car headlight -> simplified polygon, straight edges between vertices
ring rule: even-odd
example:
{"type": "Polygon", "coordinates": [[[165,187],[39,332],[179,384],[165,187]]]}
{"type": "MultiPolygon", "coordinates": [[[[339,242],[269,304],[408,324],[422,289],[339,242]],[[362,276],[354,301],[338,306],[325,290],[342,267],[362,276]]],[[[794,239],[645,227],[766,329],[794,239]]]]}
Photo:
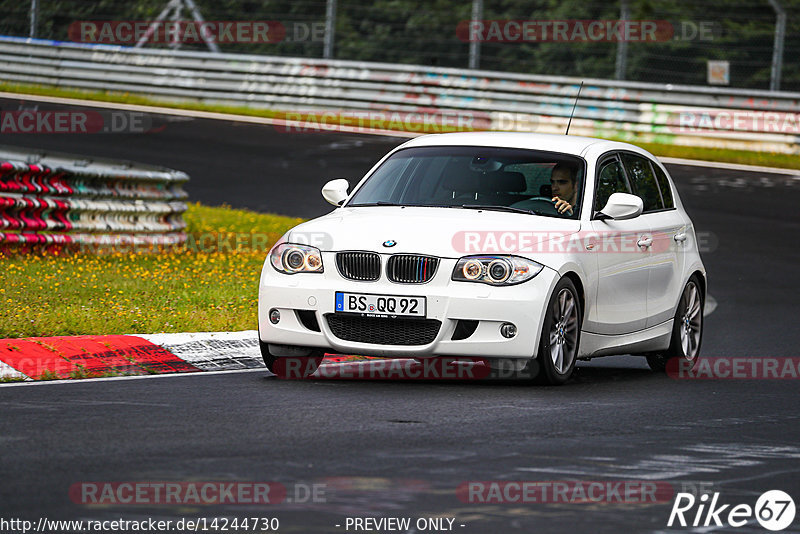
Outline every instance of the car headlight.
{"type": "Polygon", "coordinates": [[[282,243],[275,246],[270,252],[270,261],[273,267],[278,271],[287,274],[292,274],[304,272],[311,272],[320,273],[324,271],[320,250],[315,247],[304,245],[288,243],[282,243]]]}
{"type": "Polygon", "coordinates": [[[452,280],[483,283],[496,286],[513,285],[524,282],[534,277],[543,269],[542,265],[524,258],[515,256],[470,256],[461,258],[457,263],[452,275],[452,280]]]}

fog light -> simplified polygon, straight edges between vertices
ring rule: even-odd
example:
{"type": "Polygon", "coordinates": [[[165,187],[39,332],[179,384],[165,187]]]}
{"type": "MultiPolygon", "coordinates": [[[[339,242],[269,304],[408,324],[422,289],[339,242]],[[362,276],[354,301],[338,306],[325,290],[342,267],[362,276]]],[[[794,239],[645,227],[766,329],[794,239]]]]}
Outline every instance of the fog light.
{"type": "Polygon", "coordinates": [[[514,324],[510,323],[503,323],[500,328],[501,335],[506,338],[513,338],[517,333],[517,328],[514,324]]]}
{"type": "Polygon", "coordinates": [[[278,324],[280,320],[280,314],[279,310],[275,309],[271,309],[269,313],[269,319],[272,324],[278,324]]]}

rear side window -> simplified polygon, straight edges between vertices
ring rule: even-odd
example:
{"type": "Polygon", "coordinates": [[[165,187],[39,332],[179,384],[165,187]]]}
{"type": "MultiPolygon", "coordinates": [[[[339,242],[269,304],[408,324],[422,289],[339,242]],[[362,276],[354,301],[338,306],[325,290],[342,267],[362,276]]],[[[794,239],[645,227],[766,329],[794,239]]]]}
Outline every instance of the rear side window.
{"type": "Polygon", "coordinates": [[[674,209],[674,201],[668,179],[664,171],[656,164],[652,162],[652,166],[655,171],[658,180],[658,184],[665,209],[674,209]]]}
{"type": "Polygon", "coordinates": [[[605,206],[611,194],[618,192],[623,193],[630,193],[623,171],[622,167],[617,157],[613,157],[602,162],[599,169],[594,211],[600,211],[605,206]]]}
{"type": "Polygon", "coordinates": [[[622,157],[629,178],[631,182],[633,193],[641,198],[643,202],[643,212],[655,211],[663,209],[663,205],[658,185],[649,160],[643,157],[623,152],[622,157]]]}

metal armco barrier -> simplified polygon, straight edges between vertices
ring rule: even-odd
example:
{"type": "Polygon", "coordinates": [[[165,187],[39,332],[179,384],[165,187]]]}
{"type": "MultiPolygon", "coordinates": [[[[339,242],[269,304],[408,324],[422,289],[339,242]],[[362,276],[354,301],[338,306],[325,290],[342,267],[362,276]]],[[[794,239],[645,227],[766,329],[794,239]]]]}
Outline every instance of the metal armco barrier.
{"type": "Polygon", "coordinates": [[[571,78],[419,66],[267,56],[220,54],[39,41],[0,36],[0,67],[6,82],[143,94],[164,101],[191,101],[285,111],[329,110],[366,113],[367,120],[392,122],[393,114],[403,114],[399,123],[411,114],[440,113],[467,115],[465,128],[564,133],[580,82],[585,81],[570,130],[572,134],[615,138],[631,141],[789,153],[797,153],[800,136],[800,93],[775,92],[571,78]]]}
{"type": "Polygon", "coordinates": [[[182,214],[188,208],[183,200],[188,196],[181,186],[190,178],[183,172],[104,161],[90,161],[64,155],[39,155],[19,149],[0,146],[0,245],[74,245],[91,250],[140,247],[183,244],[187,238],[182,214]]]}

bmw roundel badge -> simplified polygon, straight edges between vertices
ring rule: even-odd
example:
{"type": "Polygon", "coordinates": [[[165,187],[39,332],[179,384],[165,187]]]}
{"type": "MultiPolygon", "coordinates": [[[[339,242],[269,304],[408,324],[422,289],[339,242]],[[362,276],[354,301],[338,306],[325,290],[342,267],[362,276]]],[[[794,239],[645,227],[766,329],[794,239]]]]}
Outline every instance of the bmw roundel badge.
{"type": "Polygon", "coordinates": [[[394,240],[388,240],[384,242],[383,241],[383,246],[386,247],[393,247],[398,243],[394,240]]]}

